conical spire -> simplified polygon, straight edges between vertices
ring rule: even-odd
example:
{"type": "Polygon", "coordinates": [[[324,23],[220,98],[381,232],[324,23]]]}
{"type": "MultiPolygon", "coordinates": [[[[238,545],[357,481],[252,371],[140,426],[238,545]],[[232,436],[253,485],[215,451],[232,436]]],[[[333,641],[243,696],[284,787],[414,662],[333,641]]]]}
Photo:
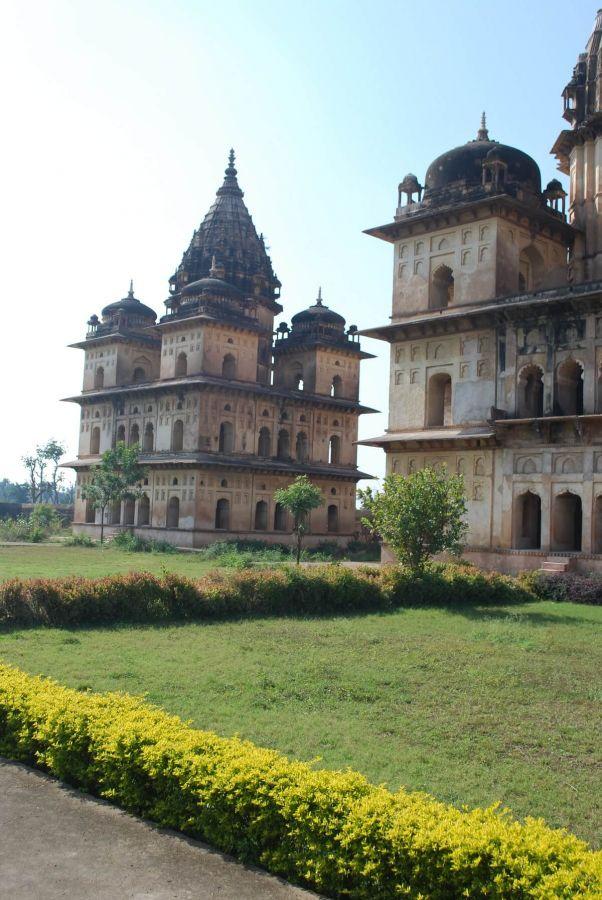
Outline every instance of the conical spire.
{"type": "Polygon", "coordinates": [[[210,275],[212,271],[219,269],[219,277],[248,296],[260,296],[274,301],[278,295],[280,284],[274,273],[263,239],[259,235],[243,200],[243,192],[238,185],[234,149],[229,154],[224,180],[211,207],[194,235],[178,269],[171,280],[172,292],[180,289],[210,275]]]}
{"type": "Polygon", "coordinates": [[[489,141],[489,135],[486,123],[486,114],[483,110],[482,114],[480,127],[477,134],[477,141],[489,141]]]}
{"type": "Polygon", "coordinates": [[[320,285],[318,292],[318,296],[316,300],[316,306],[320,306],[320,308],[323,304],[322,297],[322,290],[320,285]]]}
{"type": "Polygon", "coordinates": [[[134,299],[134,294],[133,279],[130,280],[130,285],[127,297],[130,299],[134,299]]]}

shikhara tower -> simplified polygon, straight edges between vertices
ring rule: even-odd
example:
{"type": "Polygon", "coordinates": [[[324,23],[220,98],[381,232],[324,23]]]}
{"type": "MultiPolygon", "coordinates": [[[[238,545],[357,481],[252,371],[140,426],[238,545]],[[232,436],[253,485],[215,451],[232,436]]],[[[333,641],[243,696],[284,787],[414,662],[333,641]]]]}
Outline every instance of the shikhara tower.
{"type": "Polygon", "coordinates": [[[480,564],[510,571],[535,567],[602,569],[602,87],[602,12],[598,12],[594,30],[564,92],[564,115],[572,129],[563,131],[553,147],[561,171],[571,176],[567,221],[566,194],[557,178],[542,188],[539,166],[528,154],[490,138],[484,115],[475,139],[440,155],[427,169],[424,186],[411,174],[399,184],[398,205],[393,221],[367,232],[392,244],[394,251],[392,322],[364,333],[391,344],[389,422],[386,433],[365,443],[385,449],[388,472],[407,473],[426,465],[441,465],[464,475],[468,499],[470,556],[480,564]]]}
{"type": "Polygon", "coordinates": [[[102,453],[120,441],[141,447],[141,462],[149,468],[142,499],[120,503],[108,512],[107,524],[186,546],[198,546],[217,538],[250,537],[281,541],[293,524],[273,499],[274,490],[290,483],[297,474],[307,474],[321,489],[327,502],[311,514],[309,542],[350,540],[357,531],[355,495],[357,480],[366,476],[356,466],[357,422],[365,408],[359,405],[359,364],[368,354],[361,351],[357,329],[327,307],[321,299],[292,318],[292,328],[282,322],[274,334],[274,317],[281,312],[280,286],[264,244],[245,205],[232,151],[223,183],[171,279],[165,314],[157,323],[155,312],[136,298],[131,285],[128,295],[90,318],[86,339],[73,345],[85,351],[83,392],[70,400],[82,406],[78,459],[71,464],[77,471],[75,530],[96,534],[100,527],[99,514],[82,497],[81,488],[102,453]]]}

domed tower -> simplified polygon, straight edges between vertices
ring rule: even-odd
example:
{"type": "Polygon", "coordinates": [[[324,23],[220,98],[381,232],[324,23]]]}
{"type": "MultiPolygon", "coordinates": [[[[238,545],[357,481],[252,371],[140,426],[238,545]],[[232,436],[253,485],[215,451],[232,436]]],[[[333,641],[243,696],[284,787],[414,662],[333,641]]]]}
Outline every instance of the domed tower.
{"type": "Polygon", "coordinates": [[[570,189],[569,220],[580,232],[576,240],[573,261],[574,281],[579,282],[602,279],[602,230],[601,221],[602,211],[599,186],[602,172],[602,10],[598,10],[593,30],[586,45],[585,52],[579,54],[571,79],[563,90],[564,110],[563,115],[572,127],[561,132],[552,149],[558,161],[558,169],[570,177],[570,189]]]}
{"type": "MultiPolygon", "coordinates": [[[[224,356],[230,353],[235,357],[237,373],[245,380],[258,380],[265,384],[269,381],[270,349],[274,318],[283,309],[277,301],[281,285],[274,272],[262,235],[258,234],[243,199],[244,195],[238,184],[234,153],[231,149],[223,183],[217,192],[216,198],[200,226],[195,232],[178,268],[170,280],[170,298],[165,302],[167,313],[161,320],[160,331],[181,337],[189,331],[182,323],[195,319],[206,324],[205,336],[212,338],[203,345],[179,348],[187,354],[187,374],[205,373],[219,375],[224,356]],[[238,345],[236,351],[222,345],[224,331],[217,328],[220,322],[232,332],[226,338],[238,345]],[[249,338],[242,338],[242,333],[249,333],[249,338]],[[251,343],[254,349],[249,353],[251,343]]],[[[168,353],[163,362],[162,373],[165,378],[177,373],[176,360],[168,353]]]]}
{"type": "Polygon", "coordinates": [[[277,339],[274,348],[274,386],[307,391],[316,394],[357,400],[359,392],[359,363],[361,359],[373,357],[360,349],[358,329],[353,325],[346,329],[345,318],[324,304],[320,287],[315,303],[292,317],[290,331],[286,323],[281,323],[276,334],[277,339]]]}

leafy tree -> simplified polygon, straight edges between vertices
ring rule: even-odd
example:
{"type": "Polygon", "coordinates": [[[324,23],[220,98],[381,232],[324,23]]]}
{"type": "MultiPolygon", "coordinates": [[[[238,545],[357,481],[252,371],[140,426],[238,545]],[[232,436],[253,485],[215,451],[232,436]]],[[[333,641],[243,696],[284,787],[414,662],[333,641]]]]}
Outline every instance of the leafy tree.
{"type": "Polygon", "coordinates": [[[5,501],[21,503],[26,503],[29,498],[29,487],[26,482],[22,483],[13,482],[6,478],[0,479],[0,501],[5,501]]]}
{"type": "Polygon", "coordinates": [[[51,438],[45,445],[38,449],[47,463],[51,465],[51,472],[49,481],[50,491],[50,499],[52,503],[58,504],[59,500],[59,486],[64,480],[64,474],[59,472],[60,459],[65,455],[65,446],[61,443],[51,438]]]}
{"type": "Polygon", "coordinates": [[[293,515],[294,523],[293,531],[297,538],[296,557],[297,566],[300,561],[303,536],[307,529],[307,519],[310,512],[324,503],[324,499],[320,489],[311,483],[306,475],[300,475],[286,488],[277,490],[273,498],[293,515]]]}
{"type": "Polygon", "coordinates": [[[363,523],[389,545],[399,560],[417,573],[422,573],[430,557],[445,550],[455,554],[460,553],[467,528],[465,521],[466,507],[463,476],[458,475],[448,476],[445,469],[428,467],[406,476],[391,474],[385,478],[382,492],[373,492],[371,487],[357,492],[370,517],[363,519],[363,523]]]}
{"type": "Polygon", "coordinates": [[[145,476],[147,470],[138,463],[139,446],[127,447],[123,442],[119,442],[116,447],[103,453],[100,464],[91,467],[89,481],[82,487],[82,495],[84,499],[90,500],[94,508],[101,510],[101,545],[104,540],[104,529],[105,513],[108,506],[125,499],[135,499],[142,494],[140,483],[145,476]]]}

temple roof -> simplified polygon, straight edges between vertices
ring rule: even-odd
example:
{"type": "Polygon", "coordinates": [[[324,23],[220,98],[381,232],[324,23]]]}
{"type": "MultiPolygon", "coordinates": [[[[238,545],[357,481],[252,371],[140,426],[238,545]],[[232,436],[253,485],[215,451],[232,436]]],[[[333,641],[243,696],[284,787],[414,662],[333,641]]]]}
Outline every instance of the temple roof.
{"type": "Polygon", "coordinates": [[[262,235],[258,235],[257,231],[243,199],[244,194],[238,183],[233,149],[231,150],[223,184],[217,192],[216,198],[199,227],[195,232],[178,268],[170,280],[171,292],[179,292],[188,285],[214,276],[217,270],[219,279],[247,294],[262,297],[273,301],[279,294],[280,284],[274,272],[262,235]]]}

